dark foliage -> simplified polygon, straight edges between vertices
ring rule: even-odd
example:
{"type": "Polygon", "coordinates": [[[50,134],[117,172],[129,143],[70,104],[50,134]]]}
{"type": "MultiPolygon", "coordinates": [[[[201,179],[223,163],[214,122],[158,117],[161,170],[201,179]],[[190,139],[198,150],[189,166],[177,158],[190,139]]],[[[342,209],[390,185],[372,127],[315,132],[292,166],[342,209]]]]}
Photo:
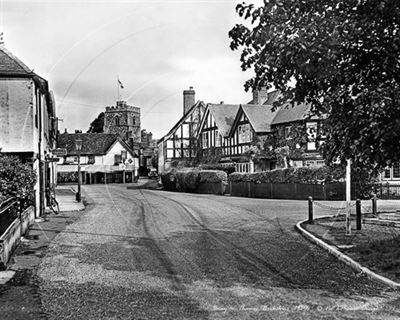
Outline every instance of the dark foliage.
{"type": "Polygon", "coordinates": [[[243,70],[253,69],[256,75],[245,83],[246,89],[265,86],[279,89],[282,95],[276,104],[286,101],[311,103],[314,115],[326,115],[325,127],[326,139],[323,150],[324,156],[329,163],[338,158],[343,161],[351,158],[356,167],[377,171],[400,160],[400,59],[400,0],[316,0],[304,1],[282,0],[265,0],[263,6],[257,8],[252,4],[238,4],[237,9],[238,14],[251,22],[252,28],[238,24],[229,33],[232,50],[241,49],[241,66],[243,70]]]}
{"type": "Polygon", "coordinates": [[[201,184],[207,182],[211,183],[226,182],[227,180],[227,175],[224,171],[212,170],[201,170],[194,168],[186,168],[178,170],[174,169],[167,173],[161,175],[161,179],[164,189],[170,191],[195,192],[201,184]]]}
{"type": "Polygon", "coordinates": [[[101,112],[96,119],[92,121],[88,130],[87,133],[101,133],[105,132],[103,130],[105,114],[104,112],[101,112]]]}
{"type": "Polygon", "coordinates": [[[21,200],[26,204],[32,204],[34,197],[34,186],[36,182],[36,175],[31,165],[25,164],[16,156],[0,155],[0,197],[7,198],[14,197],[21,200]]]}

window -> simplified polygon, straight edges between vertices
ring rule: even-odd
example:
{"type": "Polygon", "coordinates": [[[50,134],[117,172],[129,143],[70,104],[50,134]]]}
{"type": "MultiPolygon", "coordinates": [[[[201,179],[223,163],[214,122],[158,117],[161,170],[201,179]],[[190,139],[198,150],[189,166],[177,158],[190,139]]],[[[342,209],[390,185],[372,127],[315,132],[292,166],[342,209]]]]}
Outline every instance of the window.
{"type": "Polygon", "coordinates": [[[119,126],[120,122],[120,120],[118,116],[115,116],[114,120],[114,124],[115,126],[119,126]]]}
{"type": "Polygon", "coordinates": [[[222,143],[222,137],[219,133],[217,129],[215,132],[216,137],[215,146],[217,147],[221,147],[222,143]]]}
{"type": "Polygon", "coordinates": [[[95,156],[93,155],[89,155],[88,158],[88,164],[94,164],[95,162],[95,156]]]}
{"type": "Polygon", "coordinates": [[[390,179],[391,177],[391,172],[390,168],[385,168],[383,175],[383,178],[386,179],[390,179]]]}
{"type": "Polygon", "coordinates": [[[238,138],[239,136],[238,142],[241,143],[246,143],[251,142],[252,136],[252,134],[251,129],[249,124],[245,124],[243,125],[239,125],[238,128],[238,138]]]}
{"type": "Polygon", "coordinates": [[[394,165],[393,168],[393,178],[396,179],[400,178],[400,165],[394,165]]]}
{"type": "Polygon", "coordinates": [[[204,149],[208,148],[208,132],[203,132],[202,135],[202,148],[204,149]]]}
{"type": "Polygon", "coordinates": [[[114,165],[117,165],[121,163],[121,155],[119,154],[115,154],[114,157],[114,165]]]}
{"type": "Polygon", "coordinates": [[[308,140],[307,145],[307,150],[311,151],[316,150],[316,143],[317,127],[317,123],[315,122],[309,122],[306,124],[307,136],[308,140]]]}
{"type": "Polygon", "coordinates": [[[323,167],[325,165],[325,161],[323,160],[317,160],[316,162],[316,166],[319,167],[323,167]]]}
{"type": "Polygon", "coordinates": [[[136,118],[134,117],[133,116],[131,122],[132,120],[132,125],[135,125],[136,123],[136,118]]]}

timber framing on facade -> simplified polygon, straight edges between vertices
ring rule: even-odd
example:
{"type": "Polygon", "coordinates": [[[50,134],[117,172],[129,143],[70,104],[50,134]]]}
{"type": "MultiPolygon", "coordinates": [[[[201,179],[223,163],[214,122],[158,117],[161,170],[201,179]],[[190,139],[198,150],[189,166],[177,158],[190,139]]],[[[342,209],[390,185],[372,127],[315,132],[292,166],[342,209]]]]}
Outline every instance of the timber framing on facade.
{"type": "Polygon", "coordinates": [[[173,162],[181,162],[190,161],[197,156],[198,148],[197,140],[200,121],[203,117],[206,106],[202,101],[198,101],[189,109],[164,137],[161,138],[158,142],[159,172],[163,172],[169,169],[173,162]]]}

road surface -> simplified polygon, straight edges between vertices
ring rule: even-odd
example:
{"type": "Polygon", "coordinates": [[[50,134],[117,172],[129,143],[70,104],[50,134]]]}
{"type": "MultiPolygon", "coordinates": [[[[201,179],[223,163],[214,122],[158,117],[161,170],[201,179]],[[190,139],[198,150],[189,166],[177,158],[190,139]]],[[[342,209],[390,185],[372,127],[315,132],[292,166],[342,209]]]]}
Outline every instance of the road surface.
{"type": "MultiPolygon", "coordinates": [[[[56,237],[39,267],[40,293],[44,310],[50,319],[344,319],[399,319],[399,295],[359,275],[320,249],[311,244],[295,231],[294,224],[307,216],[307,201],[254,199],[178,193],[150,190],[129,190],[123,185],[93,185],[82,188],[89,204],[79,219],[56,237]]],[[[328,213],[320,209],[317,214],[328,213]]]]}

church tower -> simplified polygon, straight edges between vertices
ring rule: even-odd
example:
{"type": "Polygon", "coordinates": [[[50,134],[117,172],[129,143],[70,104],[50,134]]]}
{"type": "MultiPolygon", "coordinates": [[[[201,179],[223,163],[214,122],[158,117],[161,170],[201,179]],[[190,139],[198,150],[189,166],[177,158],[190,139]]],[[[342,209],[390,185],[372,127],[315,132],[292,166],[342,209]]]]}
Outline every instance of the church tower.
{"type": "Polygon", "coordinates": [[[128,105],[126,101],[117,101],[116,106],[107,106],[106,109],[104,121],[104,133],[109,133],[118,134],[125,141],[132,145],[132,143],[137,143],[141,141],[140,107],[137,107],[128,105]]]}

